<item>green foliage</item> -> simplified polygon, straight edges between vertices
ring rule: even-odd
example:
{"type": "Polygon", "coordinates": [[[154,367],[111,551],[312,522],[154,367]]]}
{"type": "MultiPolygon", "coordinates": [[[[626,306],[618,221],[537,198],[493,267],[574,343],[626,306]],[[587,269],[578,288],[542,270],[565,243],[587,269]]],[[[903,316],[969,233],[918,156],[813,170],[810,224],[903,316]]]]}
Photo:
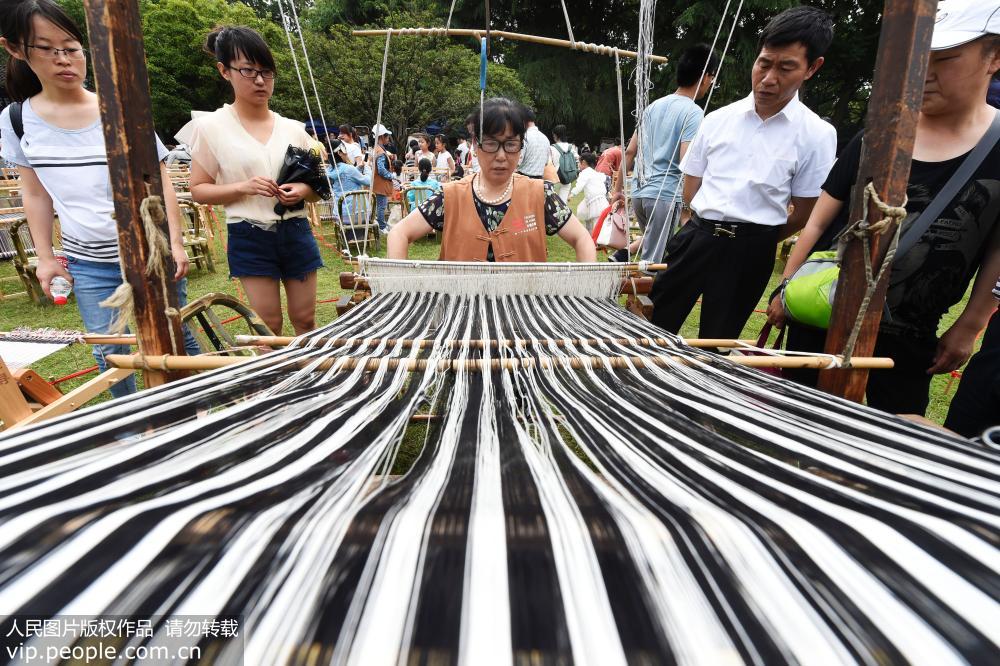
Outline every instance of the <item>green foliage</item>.
{"type": "Polygon", "coordinates": [[[222,0],[147,0],[143,6],[143,29],[149,72],[154,121],[162,137],[166,140],[190,119],[190,110],[213,110],[232,98],[230,86],[218,73],[214,58],[202,49],[207,33],[219,25],[245,25],[260,31],[273,51],[279,71],[273,103],[275,110],[285,115],[301,117],[303,109],[302,99],[296,83],[284,33],[281,28],[269,20],[258,17],[250,7],[239,3],[231,4],[222,0]]]}

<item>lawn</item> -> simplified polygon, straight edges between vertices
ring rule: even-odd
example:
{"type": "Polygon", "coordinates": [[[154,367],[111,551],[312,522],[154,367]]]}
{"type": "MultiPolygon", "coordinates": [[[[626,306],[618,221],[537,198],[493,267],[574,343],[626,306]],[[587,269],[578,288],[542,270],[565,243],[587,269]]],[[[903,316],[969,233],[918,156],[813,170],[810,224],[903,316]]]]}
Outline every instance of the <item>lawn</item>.
{"type": "MultiPolygon", "coordinates": [[[[63,329],[82,330],[82,322],[72,300],[68,307],[37,306],[25,297],[0,301],[0,332],[22,325],[63,329]]],[[[336,318],[334,303],[345,291],[339,287],[339,272],[351,269],[327,240],[319,244],[326,267],[319,271],[318,288],[317,322],[322,326],[336,318]]],[[[190,299],[212,292],[221,292],[242,298],[237,281],[228,279],[224,245],[224,233],[220,233],[213,239],[217,272],[211,273],[191,268],[188,291],[190,299]]],[[[36,363],[32,368],[49,381],[95,365],[88,346],[73,345],[36,363]]],[[[933,379],[928,418],[940,423],[944,421],[956,384],[949,375],[940,375],[933,379]]],[[[428,237],[411,247],[410,257],[420,259],[436,259],[440,243],[428,237]]],[[[557,237],[549,238],[550,261],[573,261],[573,251],[557,237]]],[[[742,338],[756,338],[765,322],[764,314],[754,313],[744,329],[742,338]]],[[[680,332],[687,337],[696,337],[699,309],[697,305],[680,332]]],[[[942,323],[941,333],[955,320],[965,300],[948,313],[942,323]]],[[[89,375],[60,383],[60,389],[66,392],[95,375],[89,375]]],[[[11,261],[0,261],[0,278],[13,277],[15,273],[11,261]]],[[[779,282],[782,267],[779,261],[765,295],[779,282]]],[[[2,285],[7,292],[13,291],[14,283],[6,281],[2,285]]],[[[385,256],[384,244],[377,253],[370,249],[369,253],[385,256]]],[[[757,308],[762,311],[766,306],[764,295],[757,308]]],[[[234,323],[234,332],[246,333],[234,323]]],[[[286,321],[286,334],[290,327],[286,321]]]]}

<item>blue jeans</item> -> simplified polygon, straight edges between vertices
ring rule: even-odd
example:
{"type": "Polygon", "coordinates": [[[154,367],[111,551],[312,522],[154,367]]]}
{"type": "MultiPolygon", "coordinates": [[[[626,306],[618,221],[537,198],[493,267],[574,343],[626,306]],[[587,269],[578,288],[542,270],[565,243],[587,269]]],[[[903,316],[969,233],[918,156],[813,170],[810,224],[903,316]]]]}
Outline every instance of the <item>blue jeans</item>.
{"type": "MultiPolygon", "coordinates": [[[[108,333],[116,310],[99,306],[101,302],[110,297],[122,282],[120,263],[94,262],[69,257],[68,262],[68,269],[74,281],[73,290],[86,332],[92,333],[108,333]]],[[[93,345],[93,354],[101,371],[107,370],[106,356],[110,354],[132,354],[131,348],[127,345],[93,345]]],[[[137,391],[134,374],[109,389],[113,397],[120,397],[137,391]]],[[[187,353],[191,355],[199,354],[202,350],[188,327],[184,326],[184,342],[187,353]]],[[[176,283],[180,307],[187,303],[187,282],[186,278],[176,283]]]]}
{"type": "Polygon", "coordinates": [[[388,231],[385,217],[388,201],[388,196],[384,195],[376,195],[376,218],[380,231],[388,231]]]}

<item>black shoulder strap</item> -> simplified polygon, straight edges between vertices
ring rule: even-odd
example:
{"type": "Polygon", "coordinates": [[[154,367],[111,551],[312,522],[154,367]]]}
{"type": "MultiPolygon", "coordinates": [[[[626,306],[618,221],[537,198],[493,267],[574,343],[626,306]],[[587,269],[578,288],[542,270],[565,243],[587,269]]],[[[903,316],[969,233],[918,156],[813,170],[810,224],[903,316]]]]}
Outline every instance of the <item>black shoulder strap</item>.
{"type": "Polygon", "coordinates": [[[946,206],[952,202],[1000,140],[1000,111],[997,112],[990,127],[979,142],[927,207],[901,237],[895,255],[897,261],[918,242],[921,237],[939,216],[946,206]]]}
{"type": "Polygon", "coordinates": [[[24,133],[22,113],[22,106],[20,102],[14,102],[9,105],[10,111],[9,117],[12,125],[13,130],[19,141],[23,138],[24,133]]]}

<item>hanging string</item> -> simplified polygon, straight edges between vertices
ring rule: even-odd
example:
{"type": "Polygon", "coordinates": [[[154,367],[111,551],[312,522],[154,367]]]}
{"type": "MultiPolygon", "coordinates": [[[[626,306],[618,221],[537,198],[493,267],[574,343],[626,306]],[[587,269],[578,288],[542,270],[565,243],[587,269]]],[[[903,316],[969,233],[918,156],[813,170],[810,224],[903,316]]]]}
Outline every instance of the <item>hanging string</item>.
{"type": "MultiPolygon", "coordinates": [[[[277,4],[288,43],[294,67],[299,83],[310,124],[315,132],[316,124],[312,112],[289,27],[291,23],[284,9],[283,0],[277,0],[277,4]]],[[[326,122],[323,113],[320,98],[311,66],[308,59],[307,50],[301,28],[296,15],[295,26],[299,36],[303,52],[308,68],[308,72],[325,132],[326,122]]],[[[333,152],[332,146],[327,133],[328,158],[332,164],[336,164],[337,159],[333,152]]],[[[344,245],[350,255],[345,226],[342,222],[339,226],[344,245]]],[[[334,189],[328,171],[324,169],[324,176],[332,193],[334,189]]],[[[340,169],[335,169],[341,193],[345,190],[340,174],[340,169]]],[[[336,203],[330,203],[336,215],[336,203]]],[[[294,0],[286,0],[291,4],[294,12],[294,0]]]]}
{"type": "Polygon", "coordinates": [[[449,11],[445,29],[446,33],[450,30],[450,27],[453,13],[455,6],[457,0],[452,0],[449,11]]]}
{"type": "MultiPolygon", "coordinates": [[[[744,0],[740,0],[733,17],[732,26],[727,39],[712,86],[702,107],[703,115],[706,114],[724,64],[734,31],[742,12],[744,0]]],[[[680,216],[675,215],[675,209],[682,194],[683,173],[681,174],[665,214],[665,223],[671,226],[670,232],[673,231],[673,219],[680,216]]],[[[650,144],[652,138],[637,132],[637,150],[635,171],[641,186],[644,179],[643,174],[639,169],[639,158],[646,146],[650,144]]],[[[727,0],[710,48],[710,54],[714,52],[723,28],[732,0],[727,0]]],[[[678,140],[666,169],[667,174],[677,165],[681,142],[678,140]]],[[[637,256],[641,256],[643,249],[651,242],[648,224],[647,231],[643,236],[637,249],[637,256]]],[[[654,200],[655,202],[652,217],[660,203],[660,196],[668,178],[663,177],[654,200]]],[[[697,83],[699,87],[707,74],[709,59],[707,58],[697,83]]],[[[680,137],[686,132],[688,125],[687,120],[681,130],[680,137]]],[[[668,230],[664,230],[656,240],[662,239],[668,230]]],[[[657,254],[662,254],[662,247],[657,247],[657,254]]]]}
{"type": "Polygon", "coordinates": [[[568,35],[573,48],[576,48],[576,40],[575,40],[569,15],[565,0],[561,0],[562,8],[566,24],[568,35]]]}
{"type": "MultiPolygon", "coordinates": [[[[655,23],[655,0],[641,0],[639,16],[639,31],[636,51],[635,82],[636,97],[635,112],[635,134],[641,137],[644,126],[644,112],[648,105],[649,92],[653,86],[649,75],[651,64],[648,56],[652,54],[653,48],[653,35],[655,23]]],[[[634,169],[638,172],[642,172],[644,159],[642,153],[637,151],[634,169]]],[[[626,144],[622,142],[622,151],[626,150],[626,144]]]]}

